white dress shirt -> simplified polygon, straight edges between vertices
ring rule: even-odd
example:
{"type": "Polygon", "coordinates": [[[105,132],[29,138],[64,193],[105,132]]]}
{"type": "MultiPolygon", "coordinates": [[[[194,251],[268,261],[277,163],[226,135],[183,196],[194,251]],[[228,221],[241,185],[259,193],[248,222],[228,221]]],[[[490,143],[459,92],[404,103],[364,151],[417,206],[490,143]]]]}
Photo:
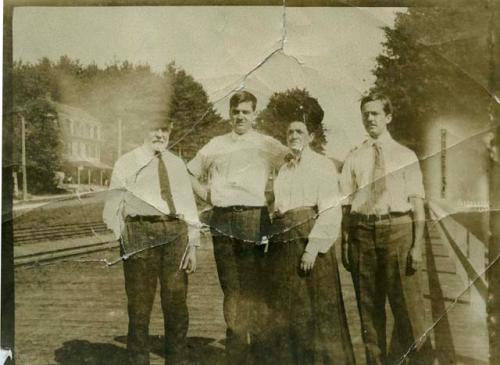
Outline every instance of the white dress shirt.
{"type": "Polygon", "coordinates": [[[397,212],[401,213],[410,211],[412,207],[409,200],[410,196],[424,198],[425,195],[419,161],[414,152],[393,140],[388,131],[378,137],[385,165],[386,189],[374,207],[370,202],[370,186],[372,182],[372,174],[375,156],[373,145],[375,141],[371,138],[366,141],[358,148],[352,151],[346,158],[341,175],[341,191],[344,198],[343,204],[351,206],[351,211],[363,214],[387,214],[391,212],[397,212]]]}
{"type": "MultiPolygon", "coordinates": [[[[166,215],[170,213],[167,202],[161,198],[161,192],[158,171],[159,159],[149,147],[144,145],[120,157],[115,164],[112,175],[108,195],[103,212],[103,219],[109,228],[113,230],[117,239],[121,237],[124,227],[124,217],[129,216],[151,216],[166,215]]],[[[168,151],[164,151],[161,156],[168,172],[171,191],[176,211],[188,225],[189,244],[199,246],[199,234],[200,222],[188,172],[184,163],[180,158],[168,151]]]]}
{"type": "Polygon", "coordinates": [[[303,150],[299,162],[285,164],[280,168],[279,173],[274,183],[275,202],[276,210],[282,213],[301,207],[318,207],[318,216],[309,235],[309,241],[305,251],[314,255],[327,252],[339,236],[342,216],[338,184],[338,176],[336,167],[332,161],[326,157],[317,153],[307,147],[303,150]]]}
{"type": "Polygon", "coordinates": [[[260,207],[266,205],[265,188],[271,171],[281,165],[289,149],[270,136],[264,135],[252,130],[240,136],[233,132],[213,138],[210,142],[206,144],[188,164],[188,170],[196,177],[200,179],[207,179],[210,192],[210,199],[213,206],[224,207],[239,205],[260,207]]]}

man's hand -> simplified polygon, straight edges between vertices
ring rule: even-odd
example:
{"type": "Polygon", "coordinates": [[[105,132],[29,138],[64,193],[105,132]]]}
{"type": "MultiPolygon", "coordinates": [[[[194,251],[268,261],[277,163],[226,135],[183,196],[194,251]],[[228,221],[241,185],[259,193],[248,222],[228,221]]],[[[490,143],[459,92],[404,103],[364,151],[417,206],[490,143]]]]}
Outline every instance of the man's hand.
{"type": "Polygon", "coordinates": [[[348,235],[350,224],[350,219],[351,205],[343,205],[342,208],[342,213],[341,236],[341,257],[344,268],[351,273],[352,266],[351,268],[351,263],[349,259],[349,235],[348,235]]]}
{"type": "Polygon", "coordinates": [[[407,275],[411,275],[418,271],[421,265],[422,261],[422,253],[421,248],[420,250],[421,245],[415,245],[409,250],[407,260],[407,275]]]}
{"type": "Polygon", "coordinates": [[[350,272],[351,270],[351,264],[349,258],[349,248],[348,237],[347,233],[342,232],[341,245],[341,257],[343,265],[346,270],[350,272]]]}
{"type": "Polygon", "coordinates": [[[181,267],[187,274],[194,273],[196,270],[197,265],[196,248],[195,246],[190,246],[187,248],[187,252],[185,256],[181,267]]]}
{"type": "Polygon", "coordinates": [[[310,272],[312,269],[314,265],[316,259],[316,255],[314,255],[308,252],[304,252],[303,257],[302,255],[301,261],[300,268],[306,273],[310,272]]]}

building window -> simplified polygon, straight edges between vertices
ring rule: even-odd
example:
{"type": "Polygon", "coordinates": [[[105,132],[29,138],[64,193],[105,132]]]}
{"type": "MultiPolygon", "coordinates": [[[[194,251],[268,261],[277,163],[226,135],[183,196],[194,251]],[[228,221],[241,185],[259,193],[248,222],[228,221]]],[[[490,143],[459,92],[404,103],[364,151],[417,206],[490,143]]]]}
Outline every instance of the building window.
{"type": "Polygon", "coordinates": [[[79,146],[78,142],[73,142],[71,143],[72,147],[72,154],[75,158],[76,157],[79,155],[79,146]]]}

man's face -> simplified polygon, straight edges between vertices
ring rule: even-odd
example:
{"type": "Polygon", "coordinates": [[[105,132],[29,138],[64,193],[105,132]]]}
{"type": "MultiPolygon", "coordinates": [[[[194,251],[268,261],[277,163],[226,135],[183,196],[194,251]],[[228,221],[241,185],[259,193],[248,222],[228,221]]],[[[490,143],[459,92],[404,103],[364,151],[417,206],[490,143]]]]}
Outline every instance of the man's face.
{"type": "Polygon", "coordinates": [[[287,130],[287,141],[288,147],[294,151],[300,152],[306,146],[310,143],[311,139],[310,135],[307,130],[307,128],[305,124],[301,122],[291,122],[287,130]]]}
{"type": "Polygon", "coordinates": [[[234,132],[240,135],[244,134],[250,130],[255,120],[256,116],[255,110],[253,110],[252,103],[251,101],[247,101],[238,104],[237,106],[230,109],[232,127],[234,132]]]}
{"type": "Polygon", "coordinates": [[[365,128],[367,132],[372,138],[376,139],[383,133],[387,130],[387,125],[392,121],[392,115],[386,114],[383,108],[383,103],[379,99],[374,101],[370,101],[364,104],[361,109],[363,123],[365,128]]]}
{"type": "Polygon", "coordinates": [[[161,152],[167,149],[170,134],[172,129],[171,125],[159,124],[151,124],[148,129],[145,139],[145,143],[151,147],[153,151],[161,152]]]}

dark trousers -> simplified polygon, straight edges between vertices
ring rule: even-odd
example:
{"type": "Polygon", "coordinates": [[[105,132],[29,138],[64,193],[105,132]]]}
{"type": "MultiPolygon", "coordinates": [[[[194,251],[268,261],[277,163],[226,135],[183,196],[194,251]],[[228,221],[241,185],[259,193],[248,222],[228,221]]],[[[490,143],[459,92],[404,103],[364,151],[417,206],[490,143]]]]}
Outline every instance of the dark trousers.
{"type": "Polygon", "coordinates": [[[160,284],[160,296],[164,320],[165,340],[165,364],[177,364],[181,362],[185,355],[186,336],[188,328],[188,310],[186,301],[187,293],[187,274],[178,270],[187,242],[187,228],[185,222],[176,220],[171,222],[127,222],[124,240],[133,240],[135,245],[143,242],[147,243],[155,240],[157,244],[153,247],[134,254],[127,258],[123,263],[125,278],[125,285],[128,302],[128,309],[129,321],[127,346],[131,364],[136,365],[149,364],[149,323],[158,280],[160,284]]]}
{"type": "Polygon", "coordinates": [[[232,365],[256,363],[262,364],[265,359],[260,359],[263,354],[263,325],[267,311],[264,294],[265,288],[266,275],[264,246],[259,245],[262,235],[269,226],[269,216],[266,208],[234,208],[214,208],[211,223],[211,230],[214,247],[214,252],[220,284],[224,294],[223,310],[227,327],[226,336],[226,357],[227,363],[232,365]]]}
{"type": "Polygon", "coordinates": [[[360,316],[368,365],[380,365],[407,364],[409,359],[416,359],[416,350],[421,342],[420,338],[425,332],[425,313],[419,272],[411,274],[407,271],[407,259],[409,250],[413,243],[413,225],[410,215],[405,215],[371,223],[364,222],[352,215],[349,235],[349,244],[352,273],[360,316]],[[391,346],[391,351],[387,355],[386,326],[386,314],[385,310],[386,298],[388,298],[394,318],[393,342],[391,346]],[[400,362],[408,351],[405,362],[400,362]]]}
{"type": "Polygon", "coordinates": [[[305,274],[300,268],[301,259],[308,242],[308,237],[316,221],[316,209],[305,207],[289,211],[273,220],[272,236],[268,255],[270,270],[269,281],[271,285],[269,300],[271,314],[267,324],[269,331],[268,341],[273,344],[271,351],[274,364],[305,365],[329,365],[333,364],[350,365],[355,364],[354,355],[344,307],[335,252],[333,248],[324,254],[320,253],[311,272],[305,274]]]}

